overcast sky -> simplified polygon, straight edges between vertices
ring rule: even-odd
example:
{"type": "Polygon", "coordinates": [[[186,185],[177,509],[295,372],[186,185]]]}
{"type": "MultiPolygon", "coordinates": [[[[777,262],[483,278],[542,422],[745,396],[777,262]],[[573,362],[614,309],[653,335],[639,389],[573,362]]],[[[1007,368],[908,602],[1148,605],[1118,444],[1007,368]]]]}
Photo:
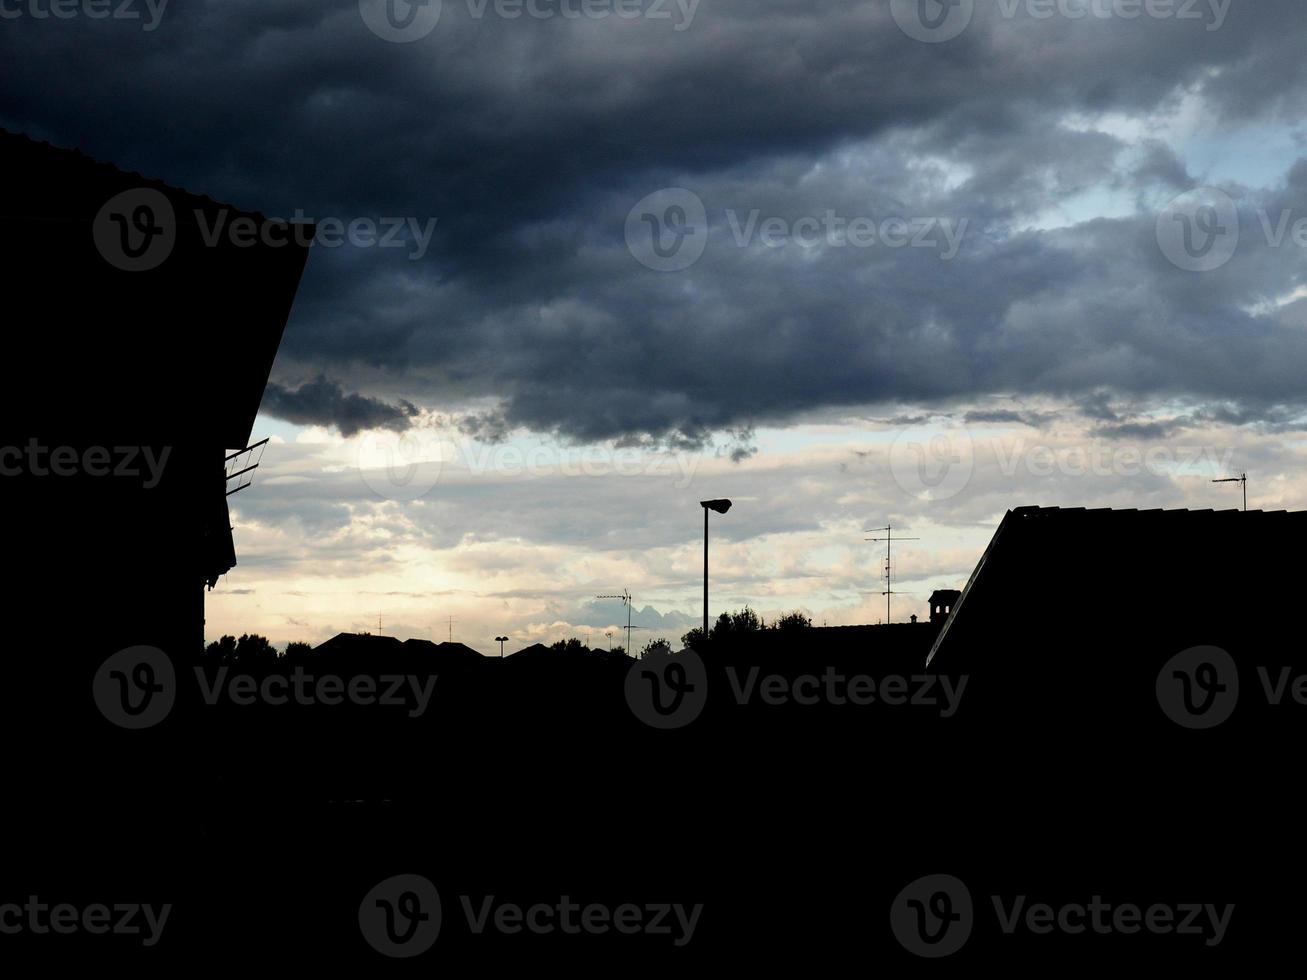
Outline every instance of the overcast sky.
{"type": "Polygon", "coordinates": [[[701,498],[731,496],[737,507],[714,522],[714,612],[748,603],[768,615],[796,607],[834,625],[883,619],[882,551],[861,532],[891,522],[919,540],[896,548],[895,619],[922,612],[930,589],[963,584],[1003,512],[1012,506],[1228,507],[1239,492],[1208,481],[1247,469],[1253,506],[1300,509],[1307,354],[1307,152],[1301,120],[1307,88],[1307,5],[1298,0],[548,0],[388,0],[71,1],[54,17],[50,0],[0,0],[0,124],[242,207],[321,226],[255,431],[274,437],[253,487],[233,499],[239,564],[209,597],[208,633],[262,631],[279,643],[371,627],[406,636],[453,636],[487,652],[502,631],[521,643],[610,630],[624,615],[594,595],[631,589],[644,638],[679,635],[700,618],[701,498]]]}

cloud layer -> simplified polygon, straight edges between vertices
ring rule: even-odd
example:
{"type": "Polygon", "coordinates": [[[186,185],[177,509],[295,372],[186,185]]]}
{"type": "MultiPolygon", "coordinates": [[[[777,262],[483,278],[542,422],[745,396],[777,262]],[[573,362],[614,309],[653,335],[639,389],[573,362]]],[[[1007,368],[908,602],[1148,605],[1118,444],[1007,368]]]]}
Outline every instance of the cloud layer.
{"type": "Polygon", "coordinates": [[[703,0],[687,18],[566,17],[557,3],[532,7],[555,16],[498,17],[501,5],[445,2],[434,31],[412,44],[387,43],[369,30],[355,2],[252,0],[168,6],[152,32],[130,22],[14,18],[0,36],[0,122],[268,214],[403,220],[390,247],[318,247],[283,346],[267,409],[288,419],[358,426],[403,423],[402,398],[426,410],[468,409],[489,434],[520,427],[577,440],[654,439],[699,443],[721,429],[791,422],[806,412],[891,402],[945,406],[992,393],[1082,398],[1104,389],[1128,398],[1217,400],[1258,417],[1303,404],[1304,334],[1275,305],[1301,287],[1303,248],[1266,243],[1259,215],[1304,210],[1307,166],[1296,162],[1305,80],[1299,48],[1307,11],[1297,0],[1192,4],[1192,17],[1083,16],[1037,15],[1047,5],[980,0],[968,30],[941,45],[914,41],[895,23],[889,3],[703,0]],[[1223,185],[1239,203],[1245,239],[1229,264],[1205,276],[1177,269],[1157,247],[1156,216],[1172,197],[1207,181],[1223,185]],[[647,269],[628,248],[627,217],[635,203],[664,188],[685,188],[703,202],[707,226],[702,257],[677,273],[647,269]],[[803,229],[830,222],[872,221],[874,243],[858,246],[803,229]],[[940,246],[891,245],[882,233],[901,220],[914,229],[933,222],[940,246]],[[436,219],[429,251],[399,247],[436,219]],[[949,258],[942,228],[965,230],[949,258]],[[1246,162],[1257,134],[1272,151],[1246,162]]]}

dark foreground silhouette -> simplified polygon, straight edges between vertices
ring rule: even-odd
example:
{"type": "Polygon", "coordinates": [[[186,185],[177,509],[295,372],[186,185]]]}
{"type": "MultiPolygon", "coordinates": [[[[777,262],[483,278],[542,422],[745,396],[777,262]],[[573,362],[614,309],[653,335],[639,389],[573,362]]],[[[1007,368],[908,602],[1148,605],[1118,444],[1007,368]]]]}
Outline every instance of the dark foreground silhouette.
{"type": "Polygon", "coordinates": [[[1307,514],[1012,511],[950,612],[899,626],[754,632],[636,661],[610,652],[532,648],[499,660],[453,645],[349,635],[281,658],[203,652],[203,589],[238,560],[226,509],[224,459],[246,446],[307,249],[206,239],[219,204],[17,136],[0,133],[0,254],[14,308],[2,404],[9,644],[1,681],[7,866],[0,887],[0,956],[260,967],[284,964],[374,968],[420,953],[421,969],[597,967],[626,972],[708,963],[734,968],[974,969],[983,965],[1165,963],[1171,968],[1226,969],[1295,950],[1302,862],[1297,850],[1298,749],[1307,715],[1293,611],[1307,514]],[[150,267],[152,243],[167,233],[168,255],[150,267]]]}

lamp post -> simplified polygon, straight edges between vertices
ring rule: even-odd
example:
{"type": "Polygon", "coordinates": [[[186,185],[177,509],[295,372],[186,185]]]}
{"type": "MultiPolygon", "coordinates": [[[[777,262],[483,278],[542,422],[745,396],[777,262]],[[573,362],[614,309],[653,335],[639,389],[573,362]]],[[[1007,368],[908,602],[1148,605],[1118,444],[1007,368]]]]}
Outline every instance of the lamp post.
{"type": "Polygon", "coordinates": [[[704,581],[703,594],[704,598],[703,613],[703,641],[706,645],[709,629],[709,608],[708,565],[709,549],[708,543],[709,529],[709,510],[714,511],[720,514],[724,514],[732,507],[732,502],[726,498],[699,502],[704,511],[704,581]]]}
{"type": "Polygon", "coordinates": [[[504,656],[504,649],[503,644],[509,640],[510,638],[506,636],[498,636],[493,639],[500,644],[501,660],[504,656]]]}

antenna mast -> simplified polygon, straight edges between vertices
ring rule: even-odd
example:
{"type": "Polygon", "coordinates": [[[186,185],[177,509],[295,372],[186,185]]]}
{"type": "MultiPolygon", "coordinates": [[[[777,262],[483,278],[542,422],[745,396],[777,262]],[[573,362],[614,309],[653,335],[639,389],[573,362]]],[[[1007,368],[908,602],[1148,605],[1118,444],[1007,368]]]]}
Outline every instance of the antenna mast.
{"type": "Polygon", "coordinates": [[[594,597],[597,599],[621,599],[627,608],[628,618],[628,622],[626,628],[626,655],[630,657],[631,633],[631,596],[628,589],[624,589],[622,594],[618,595],[601,595],[594,597]]]}
{"type": "Polygon", "coordinates": [[[1213,484],[1222,484],[1237,483],[1241,484],[1243,493],[1243,511],[1247,513],[1247,473],[1242,473],[1239,477],[1213,480],[1213,484]]]}
{"type": "MultiPolygon", "coordinates": [[[[885,527],[873,529],[868,529],[864,533],[884,534],[884,538],[876,537],[864,539],[870,542],[877,542],[884,541],[886,545],[885,567],[886,587],[884,594],[886,598],[886,626],[891,623],[891,613],[890,609],[891,597],[894,593],[892,589],[892,543],[895,539],[892,532],[892,524],[885,527]]],[[[898,537],[899,541],[921,540],[916,537],[898,537]]]]}

